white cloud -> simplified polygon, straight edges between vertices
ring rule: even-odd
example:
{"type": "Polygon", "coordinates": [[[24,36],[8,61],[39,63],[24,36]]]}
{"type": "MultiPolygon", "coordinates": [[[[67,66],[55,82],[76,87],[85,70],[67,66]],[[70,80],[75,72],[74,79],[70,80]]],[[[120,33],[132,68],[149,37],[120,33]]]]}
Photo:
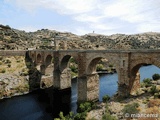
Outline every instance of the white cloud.
{"type": "Polygon", "coordinates": [[[7,4],[8,3],[15,4],[19,9],[23,9],[32,13],[40,8],[52,10],[52,11],[56,12],[61,15],[65,15],[71,18],[75,23],[76,24],[64,27],[60,26],[59,24],[60,28],[62,28],[66,30],[72,30],[80,33],[89,32],[93,30],[101,32],[107,32],[111,31],[120,32],[119,30],[123,29],[123,32],[128,32],[128,26],[134,26],[129,28],[134,28],[133,32],[138,31],[136,32],[142,31],[140,32],[147,31],[160,31],[160,28],[158,27],[160,23],[160,17],[158,16],[160,12],[160,0],[127,0],[94,0],[5,0],[7,4]],[[81,25],[86,25],[84,26],[79,26],[81,25]]]}
{"type": "Polygon", "coordinates": [[[9,3],[16,4],[19,8],[24,9],[28,11],[32,11],[32,12],[40,7],[43,8],[45,8],[55,10],[60,13],[63,14],[75,14],[88,12],[94,9],[94,5],[96,5],[97,1],[98,0],[4,0],[9,3]]]}
{"type": "Polygon", "coordinates": [[[81,22],[86,22],[97,23],[102,20],[100,19],[103,19],[103,16],[94,15],[82,14],[81,14],[76,16],[75,15],[74,19],[81,22]]]}

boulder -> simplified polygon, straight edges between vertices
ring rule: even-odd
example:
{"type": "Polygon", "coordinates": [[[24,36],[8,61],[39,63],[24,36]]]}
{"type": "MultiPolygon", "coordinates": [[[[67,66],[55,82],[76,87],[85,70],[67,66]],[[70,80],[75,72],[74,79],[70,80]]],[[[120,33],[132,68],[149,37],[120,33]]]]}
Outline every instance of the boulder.
{"type": "Polygon", "coordinates": [[[157,80],[157,84],[160,85],[160,80],[157,80]]]}

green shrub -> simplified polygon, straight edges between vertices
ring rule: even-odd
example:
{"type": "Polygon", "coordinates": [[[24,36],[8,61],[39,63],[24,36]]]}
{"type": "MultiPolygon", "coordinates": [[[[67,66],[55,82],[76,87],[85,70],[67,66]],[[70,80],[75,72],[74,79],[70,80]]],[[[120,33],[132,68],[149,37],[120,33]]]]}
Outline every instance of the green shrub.
{"type": "Polygon", "coordinates": [[[1,69],[0,72],[1,73],[5,73],[7,71],[5,69],[1,69]]]}
{"type": "Polygon", "coordinates": [[[97,71],[102,71],[104,67],[102,64],[97,64],[96,72],[97,71]]]}
{"type": "Polygon", "coordinates": [[[102,116],[102,120],[117,120],[115,116],[113,116],[109,113],[107,113],[102,116]]]}
{"type": "Polygon", "coordinates": [[[159,98],[160,100],[160,93],[159,92],[154,94],[154,98],[159,98]]]}
{"type": "Polygon", "coordinates": [[[19,60],[15,61],[18,63],[21,61],[19,60]]]}
{"type": "Polygon", "coordinates": [[[106,103],[105,109],[105,113],[102,117],[102,120],[117,120],[116,117],[111,115],[109,111],[108,104],[106,103]]]}
{"type": "Polygon", "coordinates": [[[102,102],[107,102],[111,99],[110,98],[108,95],[104,95],[106,96],[103,96],[102,100],[104,101],[102,102]]]}
{"type": "Polygon", "coordinates": [[[78,68],[74,65],[70,65],[70,68],[72,72],[77,73],[78,73],[78,68]]]}
{"type": "Polygon", "coordinates": [[[152,85],[150,89],[150,93],[153,94],[157,92],[158,92],[158,91],[155,85],[152,85]]]}
{"type": "Polygon", "coordinates": [[[81,112],[83,113],[78,113],[74,116],[74,120],[86,120],[86,118],[87,112],[81,112]]]}
{"type": "Polygon", "coordinates": [[[150,87],[151,85],[151,79],[149,78],[147,78],[143,80],[144,86],[146,87],[150,87]]]}
{"type": "Polygon", "coordinates": [[[12,62],[8,59],[5,60],[6,65],[7,63],[11,63],[12,62]]]}
{"type": "Polygon", "coordinates": [[[56,118],[53,120],[73,120],[73,113],[71,112],[66,116],[63,115],[63,112],[60,112],[59,115],[60,118],[56,118]]]}
{"type": "Polygon", "coordinates": [[[3,60],[3,57],[1,55],[0,60],[3,60]]]}
{"type": "Polygon", "coordinates": [[[156,74],[158,73],[155,74],[152,76],[153,80],[157,80],[160,79],[160,74],[156,74]]]}
{"type": "Polygon", "coordinates": [[[11,66],[11,64],[6,65],[10,68],[11,66]]]}
{"type": "Polygon", "coordinates": [[[84,111],[88,112],[92,109],[92,105],[91,102],[83,102],[85,103],[81,103],[79,107],[80,112],[86,112],[84,111]]]}
{"type": "Polygon", "coordinates": [[[72,57],[69,59],[69,62],[74,63],[76,63],[75,59],[72,57]]]}
{"type": "Polygon", "coordinates": [[[131,114],[135,114],[139,112],[140,111],[136,108],[140,105],[137,103],[131,103],[133,104],[129,104],[125,105],[123,109],[122,110],[122,111],[125,116],[126,113],[131,114]]]}
{"type": "Polygon", "coordinates": [[[109,67],[113,67],[113,65],[111,64],[109,64],[109,67]]]}
{"type": "Polygon", "coordinates": [[[142,82],[149,84],[151,84],[151,79],[150,78],[146,78],[142,80],[144,81],[142,82]]]}

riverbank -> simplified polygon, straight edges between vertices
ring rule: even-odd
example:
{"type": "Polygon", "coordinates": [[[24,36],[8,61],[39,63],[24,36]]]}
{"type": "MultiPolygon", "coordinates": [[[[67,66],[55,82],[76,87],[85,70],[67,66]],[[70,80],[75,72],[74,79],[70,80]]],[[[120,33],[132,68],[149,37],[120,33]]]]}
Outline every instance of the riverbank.
{"type": "MultiPolygon", "coordinates": [[[[136,108],[137,112],[136,111],[137,115],[140,114],[153,114],[156,116],[154,117],[149,118],[141,117],[137,117],[139,118],[133,117],[133,120],[153,120],[157,120],[159,119],[157,115],[160,115],[160,84],[157,82],[159,81],[152,81],[152,82],[149,87],[142,86],[137,92],[136,94],[132,96],[128,96],[127,98],[120,98],[116,96],[116,95],[111,98],[107,103],[100,102],[96,104],[98,107],[98,109],[91,110],[91,111],[87,113],[87,115],[86,120],[92,120],[90,119],[99,120],[104,120],[103,116],[104,117],[106,113],[106,110],[107,108],[111,116],[113,116],[118,120],[124,120],[129,119],[131,113],[133,112],[133,113],[135,112],[132,108],[132,110],[128,110],[129,113],[125,113],[124,110],[126,107],[127,106],[135,104],[135,103],[138,104],[138,107],[136,108]],[[153,86],[155,86],[156,90],[153,90],[153,86]],[[129,116],[125,116],[128,115],[130,115],[129,116]]],[[[131,109],[131,108],[128,107],[128,109],[131,109]]]]}
{"type": "Polygon", "coordinates": [[[13,97],[14,96],[23,95],[29,93],[29,88],[28,79],[27,81],[24,77],[20,76],[16,75],[18,74],[1,74],[0,77],[0,99],[13,97]]]}

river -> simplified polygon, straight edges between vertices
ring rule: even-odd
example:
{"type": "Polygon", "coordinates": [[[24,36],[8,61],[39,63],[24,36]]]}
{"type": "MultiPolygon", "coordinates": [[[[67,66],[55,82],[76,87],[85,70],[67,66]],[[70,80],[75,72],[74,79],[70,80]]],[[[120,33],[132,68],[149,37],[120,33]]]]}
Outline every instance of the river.
{"type": "MultiPolygon", "coordinates": [[[[26,95],[14,97],[13,98],[0,100],[0,120],[53,120],[53,117],[50,111],[50,108],[48,99],[44,92],[41,89],[40,91],[36,91],[32,93],[26,95]],[[45,100],[42,99],[46,98],[45,99],[45,100]]],[[[102,97],[107,94],[110,96],[111,96],[116,93],[117,89],[117,83],[118,77],[116,73],[114,74],[108,74],[100,75],[100,89],[99,100],[102,101],[102,97]]],[[[139,71],[140,71],[141,81],[145,78],[152,78],[152,75],[155,73],[160,73],[160,69],[158,67],[151,65],[149,66],[145,66],[141,67],[139,71]]],[[[76,106],[77,95],[77,91],[76,80],[72,80],[71,99],[71,103],[69,108],[73,111],[75,112],[76,110],[77,104],[76,106]]]]}

